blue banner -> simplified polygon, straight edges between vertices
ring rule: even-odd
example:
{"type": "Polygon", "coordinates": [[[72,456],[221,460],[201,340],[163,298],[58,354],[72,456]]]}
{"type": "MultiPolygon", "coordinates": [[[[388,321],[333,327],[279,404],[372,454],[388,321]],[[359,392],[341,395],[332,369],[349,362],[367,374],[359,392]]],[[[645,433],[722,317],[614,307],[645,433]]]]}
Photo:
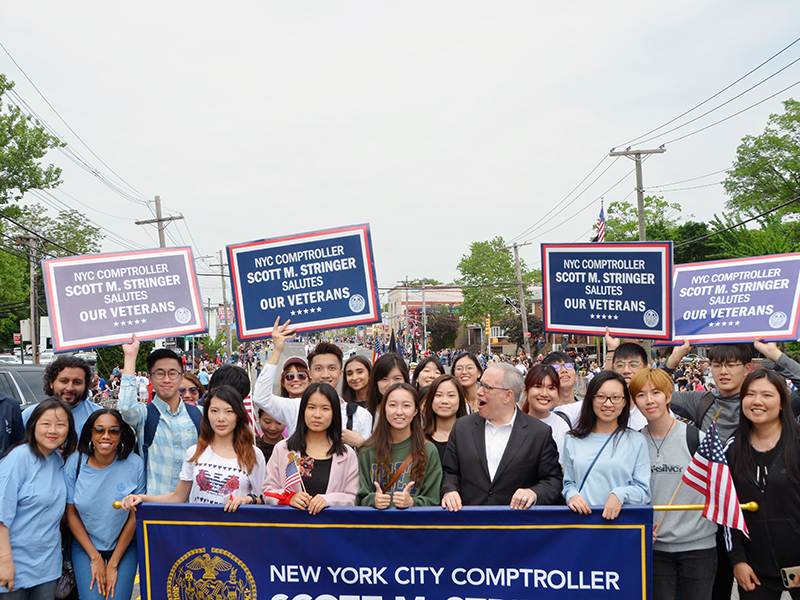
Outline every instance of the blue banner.
{"type": "Polygon", "coordinates": [[[774,341],[797,341],[800,292],[800,254],[790,254],[678,265],[674,269],[674,297],[675,315],[674,336],[676,340],[688,339],[693,343],[721,343],[752,342],[756,337],[774,341]]]}
{"type": "Polygon", "coordinates": [[[290,319],[298,331],[310,331],[376,323],[381,321],[370,232],[366,224],[227,246],[237,322],[237,332],[240,340],[263,338],[271,334],[276,318],[280,317],[282,322],[290,319]]]}
{"type": "Polygon", "coordinates": [[[451,600],[473,598],[511,600],[524,598],[553,599],[581,597],[643,600],[649,596],[653,513],[651,507],[625,507],[617,519],[610,522],[601,518],[602,507],[585,517],[563,507],[542,507],[520,512],[504,508],[468,508],[454,514],[437,507],[379,511],[372,508],[327,508],[314,517],[290,507],[241,506],[235,514],[224,513],[221,507],[145,504],[137,510],[141,598],[148,600],[283,600],[380,599],[451,600]]]}
{"type": "Polygon", "coordinates": [[[671,336],[672,315],[671,308],[672,242],[620,242],[615,243],[559,244],[542,244],[542,255],[544,298],[544,331],[590,335],[604,335],[607,325],[614,336],[669,340],[671,336]]]}

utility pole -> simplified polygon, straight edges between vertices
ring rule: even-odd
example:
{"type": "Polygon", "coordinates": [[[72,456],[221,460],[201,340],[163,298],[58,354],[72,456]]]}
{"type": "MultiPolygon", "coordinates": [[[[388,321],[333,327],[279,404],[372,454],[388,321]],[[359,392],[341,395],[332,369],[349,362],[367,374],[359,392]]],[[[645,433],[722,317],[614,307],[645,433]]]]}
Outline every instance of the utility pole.
{"type": "MultiPolygon", "coordinates": [[[[646,241],[645,217],[644,208],[644,190],[641,163],[641,155],[663,154],[667,150],[662,144],[661,148],[649,150],[630,150],[630,147],[624,151],[616,152],[612,149],[608,156],[633,156],[635,161],[638,209],[639,229],[639,241],[646,241]]],[[[652,341],[646,338],[644,346],[647,356],[648,364],[651,358],[652,341]]]]}
{"type": "Polygon", "coordinates": [[[524,345],[526,356],[530,356],[530,342],[527,318],[527,311],[525,301],[525,290],[521,275],[521,271],[518,248],[520,246],[530,245],[530,242],[518,245],[515,241],[513,247],[515,258],[515,264],[519,295],[524,345]]]}
{"type": "Polygon", "coordinates": [[[223,258],[223,251],[219,250],[219,264],[210,266],[220,266],[220,274],[222,286],[223,304],[223,308],[225,316],[225,320],[227,325],[226,344],[228,359],[229,361],[232,357],[232,348],[231,325],[229,317],[226,295],[225,266],[223,258]]]}
{"type": "Polygon", "coordinates": [[[624,156],[629,157],[633,156],[633,160],[635,161],[636,173],[637,197],[639,226],[639,241],[646,241],[644,204],[644,192],[641,163],[642,163],[642,155],[662,154],[667,151],[662,145],[660,148],[649,150],[630,150],[630,147],[624,151],[617,152],[612,149],[608,156],[624,156]]]}
{"type": "MultiPolygon", "coordinates": [[[[32,354],[32,360],[33,364],[39,364],[39,347],[38,340],[39,334],[38,330],[39,320],[37,285],[37,269],[36,252],[39,238],[31,236],[18,236],[16,239],[17,244],[28,246],[29,252],[30,282],[30,330],[32,354]]],[[[24,342],[21,346],[21,359],[24,363],[24,342]]]]}
{"type": "Polygon", "coordinates": [[[177,220],[182,220],[184,216],[176,216],[162,217],[161,202],[160,196],[155,196],[156,214],[157,219],[153,219],[141,221],[135,221],[135,224],[139,225],[143,225],[156,223],[158,227],[159,239],[159,247],[164,248],[166,247],[164,228],[164,223],[177,220]]]}

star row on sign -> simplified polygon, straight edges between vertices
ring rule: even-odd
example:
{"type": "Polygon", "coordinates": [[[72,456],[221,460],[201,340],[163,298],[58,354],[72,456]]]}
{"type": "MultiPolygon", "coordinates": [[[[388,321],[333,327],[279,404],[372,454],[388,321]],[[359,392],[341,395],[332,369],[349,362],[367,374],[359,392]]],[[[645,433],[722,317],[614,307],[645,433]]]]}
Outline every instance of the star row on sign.
{"type": "Polygon", "coordinates": [[[732,326],[736,325],[736,326],[740,325],[740,321],[726,321],[728,322],[723,321],[721,322],[713,322],[708,325],[710,327],[732,326]]]}
{"type": "Polygon", "coordinates": [[[120,326],[138,324],[143,324],[147,322],[147,320],[145,319],[137,319],[135,320],[129,320],[127,321],[123,320],[119,322],[114,322],[114,327],[120,326]]]}
{"type": "Polygon", "coordinates": [[[617,320],[619,319],[618,315],[611,315],[591,314],[590,317],[591,319],[612,320],[610,319],[617,320]]]}
{"type": "Polygon", "coordinates": [[[321,307],[317,307],[315,308],[313,307],[309,309],[304,309],[292,310],[290,313],[291,316],[313,313],[315,312],[319,313],[322,311],[321,307]]]}

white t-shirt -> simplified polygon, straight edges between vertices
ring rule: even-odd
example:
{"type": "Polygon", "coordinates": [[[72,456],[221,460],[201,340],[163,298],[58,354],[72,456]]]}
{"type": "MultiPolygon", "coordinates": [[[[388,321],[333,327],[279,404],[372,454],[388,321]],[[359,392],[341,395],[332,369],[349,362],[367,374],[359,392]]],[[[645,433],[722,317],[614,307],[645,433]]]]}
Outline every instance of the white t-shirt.
{"type": "Polygon", "coordinates": [[[558,415],[551,412],[549,416],[540,420],[550,426],[552,432],[552,436],[557,446],[559,457],[559,462],[562,462],[563,448],[566,434],[569,432],[570,428],[565,419],[558,415]]]}
{"type": "Polygon", "coordinates": [[[254,447],[256,455],[256,464],[250,474],[241,469],[237,458],[229,459],[218,456],[212,451],[211,447],[207,447],[195,463],[189,462],[196,450],[196,445],[192,445],[186,453],[180,475],[180,481],[192,481],[192,487],[188,501],[190,503],[223,504],[230,495],[239,496],[245,496],[251,493],[260,494],[266,475],[266,464],[263,454],[259,448],[254,447]]]}

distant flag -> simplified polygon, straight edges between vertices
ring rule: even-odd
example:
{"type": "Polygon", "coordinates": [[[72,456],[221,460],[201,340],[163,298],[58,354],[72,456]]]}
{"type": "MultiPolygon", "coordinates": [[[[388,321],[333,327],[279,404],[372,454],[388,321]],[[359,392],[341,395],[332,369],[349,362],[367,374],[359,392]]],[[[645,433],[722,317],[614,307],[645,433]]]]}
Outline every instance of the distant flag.
{"type": "Polygon", "coordinates": [[[705,436],[681,480],[705,496],[704,517],[724,526],[741,530],[749,539],[749,534],[721,442],[714,424],[705,436]]]}
{"type": "Polygon", "coordinates": [[[284,492],[290,491],[291,486],[301,482],[301,477],[296,464],[295,460],[290,460],[290,461],[286,468],[285,473],[284,492]]]}
{"type": "Polygon", "coordinates": [[[372,361],[374,365],[374,363],[377,358],[381,356],[381,344],[380,340],[381,334],[374,334],[374,342],[373,357],[372,361]]]}
{"type": "Polygon", "coordinates": [[[598,232],[596,237],[591,241],[596,242],[604,242],[605,238],[605,222],[603,205],[601,200],[601,208],[597,222],[596,227],[598,232]]]}

